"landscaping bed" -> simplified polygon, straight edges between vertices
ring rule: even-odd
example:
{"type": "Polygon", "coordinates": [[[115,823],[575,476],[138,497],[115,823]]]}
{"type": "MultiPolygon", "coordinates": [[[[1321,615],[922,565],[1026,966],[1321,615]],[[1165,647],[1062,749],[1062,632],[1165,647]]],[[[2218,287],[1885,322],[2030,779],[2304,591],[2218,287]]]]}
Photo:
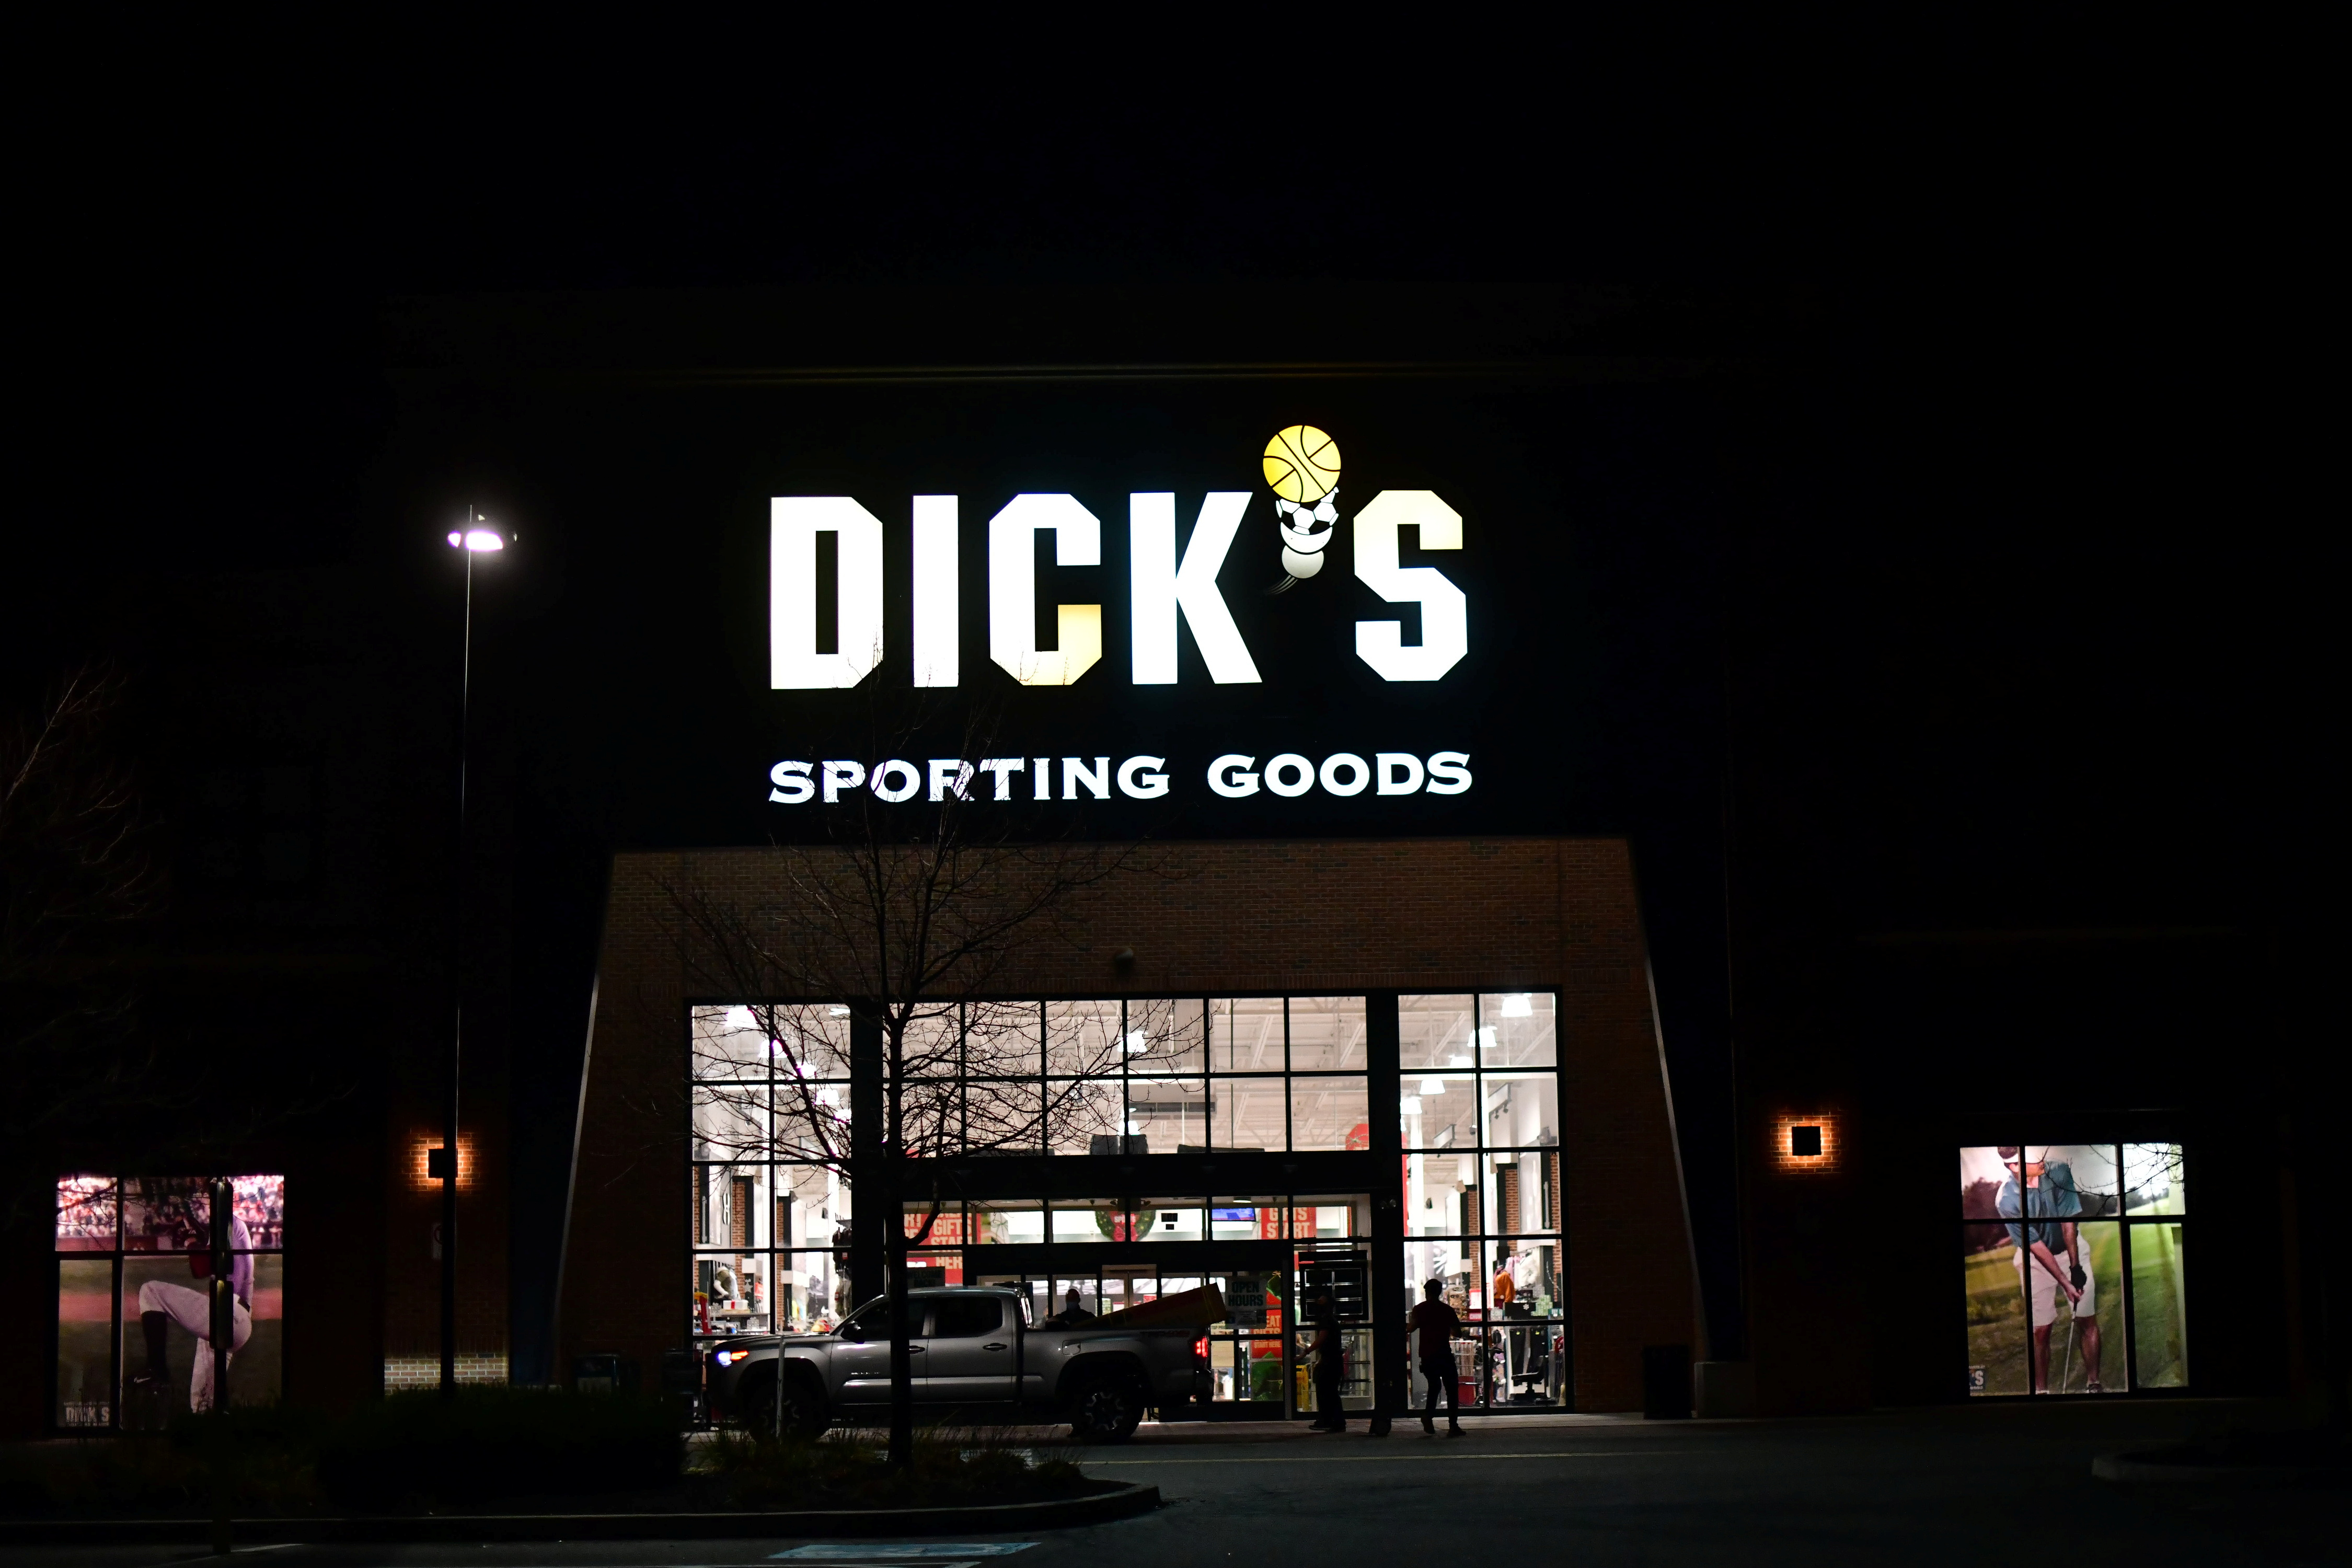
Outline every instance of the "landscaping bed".
{"type": "Polygon", "coordinates": [[[435,1393],[397,1395],[333,1419],[278,1408],[247,1409],[181,1422],[167,1432],[59,1440],[0,1450],[0,1516],[17,1519],[113,1520],[205,1517],[215,1509],[216,1479],[225,1480],[233,1516],[281,1519],[476,1513],[570,1515],[954,1508],[1072,1500],[1117,1489],[1115,1483],[1091,1481],[1066,1459],[1039,1456],[1002,1432],[924,1432],[908,1468],[887,1467],[877,1434],[851,1430],[813,1440],[757,1438],[724,1431],[688,1447],[674,1407],[661,1399],[517,1389],[477,1389],[446,1400],[435,1393]]]}

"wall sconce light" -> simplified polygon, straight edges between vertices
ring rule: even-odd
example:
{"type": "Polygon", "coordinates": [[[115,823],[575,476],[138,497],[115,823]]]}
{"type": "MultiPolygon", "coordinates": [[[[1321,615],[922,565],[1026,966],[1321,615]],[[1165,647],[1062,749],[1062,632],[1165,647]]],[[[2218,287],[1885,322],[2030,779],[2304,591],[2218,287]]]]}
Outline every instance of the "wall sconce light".
{"type": "Polygon", "coordinates": [[[1775,1118],[1773,1157],[1774,1167],[1783,1173],[1813,1173],[1835,1171],[1842,1163],[1839,1117],[1833,1112],[1780,1114],[1775,1118]]]}

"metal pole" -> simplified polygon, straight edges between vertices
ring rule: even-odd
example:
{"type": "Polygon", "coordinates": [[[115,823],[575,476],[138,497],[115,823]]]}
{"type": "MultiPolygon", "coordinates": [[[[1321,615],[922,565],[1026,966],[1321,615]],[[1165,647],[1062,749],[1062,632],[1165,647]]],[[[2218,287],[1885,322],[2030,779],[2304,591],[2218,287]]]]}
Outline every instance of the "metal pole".
{"type": "MultiPolygon", "coordinates": [[[[453,908],[450,947],[453,997],[453,1029],[444,1133],[444,1163],[441,1174],[440,1391],[445,1397],[453,1396],[457,1384],[456,1360],[457,1282],[457,1258],[459,1127],[461,1103],[463,984],[465,960],[467,763],[470,691],[471,596],[474,551],[469,540],[460,539],[465,560],[460,717],[457,736],[457,805],[453,908]]],[[[470,534],[477,515],[469,503],[466,532],[470,534]]]]}
{"type": "Polygon", "coordinates": [[[215,1555],[226,1555],[231,1551],[231,1510],[226,1415],[229,1397],[228,1371],[235,1324],[230,1223],[233,1186],[227,1178],[216,1178],[209,1184],[210,1259],[209,1342],[205,1351],[211,1356],[212,1497],[211,1547],[215,1555]]]}

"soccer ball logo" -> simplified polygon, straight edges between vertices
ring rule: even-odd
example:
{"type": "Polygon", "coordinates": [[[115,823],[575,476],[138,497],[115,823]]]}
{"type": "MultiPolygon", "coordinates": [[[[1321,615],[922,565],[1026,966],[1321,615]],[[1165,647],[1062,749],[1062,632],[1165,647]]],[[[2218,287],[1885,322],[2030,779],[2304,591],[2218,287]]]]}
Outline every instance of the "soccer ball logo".
{"type": "Polygon", "coordinates": [[[1298,425],[1278,431],[1263,454],[1265,477],[1275,494],[1282,542],[1281,560],[1286,575],[1271,592],[1280,593],[1321,571],[1324,551],[1333,537],[1336,520],[1337,485],[1341,465],[1339,450],[1331,437],[1315,426],[1298,425]]]}

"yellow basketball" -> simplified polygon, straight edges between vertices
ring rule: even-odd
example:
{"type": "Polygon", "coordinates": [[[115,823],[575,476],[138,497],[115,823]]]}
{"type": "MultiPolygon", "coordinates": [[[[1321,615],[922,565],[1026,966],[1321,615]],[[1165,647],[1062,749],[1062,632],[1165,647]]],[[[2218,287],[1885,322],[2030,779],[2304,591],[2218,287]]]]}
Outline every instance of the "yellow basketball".
{"type": "Polygon", "coordinates": [[[1334,439],[1317,427],[1301,425],[1284,428],[1274,437],[1264,452],[1265,477],[1276,496],[1296,504],[1311,505],[1331,491],[1340,476],[1341,456],[1334,439]]]}

